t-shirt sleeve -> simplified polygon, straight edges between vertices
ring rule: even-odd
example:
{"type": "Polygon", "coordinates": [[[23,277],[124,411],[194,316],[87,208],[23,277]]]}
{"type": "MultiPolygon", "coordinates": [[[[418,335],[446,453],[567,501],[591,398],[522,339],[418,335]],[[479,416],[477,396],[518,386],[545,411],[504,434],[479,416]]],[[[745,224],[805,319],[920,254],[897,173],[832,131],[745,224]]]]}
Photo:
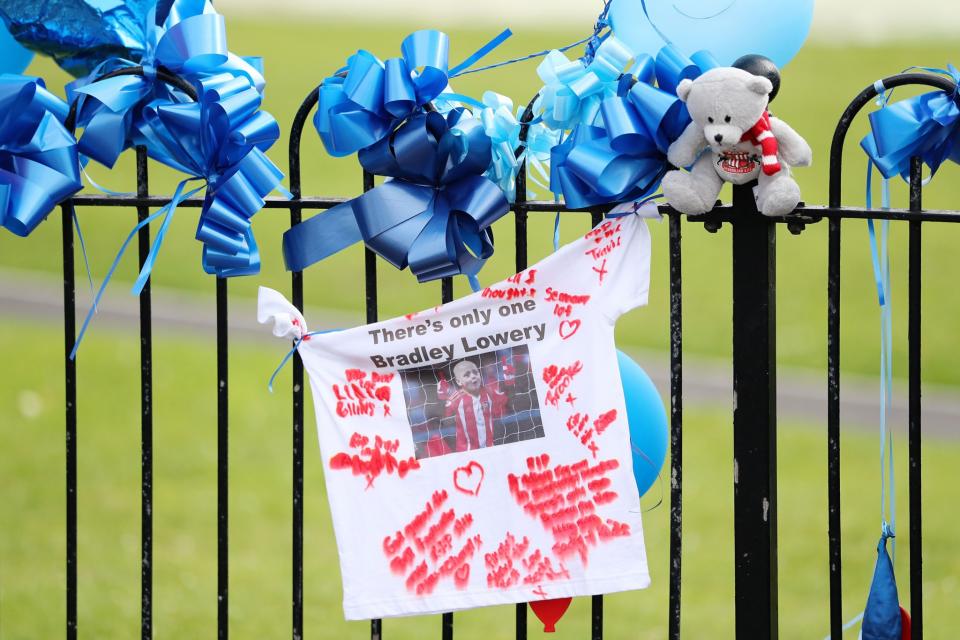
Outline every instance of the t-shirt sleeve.
{"type": "Polygon", "coordinates": [[[647,304],[649,290],[651,245],[649,232],[645,220],[634,214],[620,218],[608,219],[585,236],[584,257],[591,263],[591,269],[597,277],[595,293],[598,311],[612,322],[625,312],[647,304]]]}

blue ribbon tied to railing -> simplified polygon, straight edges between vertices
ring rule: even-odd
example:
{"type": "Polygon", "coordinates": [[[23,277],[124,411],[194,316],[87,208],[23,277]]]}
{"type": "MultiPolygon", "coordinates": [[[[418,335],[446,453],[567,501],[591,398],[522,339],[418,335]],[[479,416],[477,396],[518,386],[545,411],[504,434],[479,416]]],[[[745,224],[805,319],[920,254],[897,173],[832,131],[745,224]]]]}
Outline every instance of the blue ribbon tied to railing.
{"type": "Polygon", "coordinates": [[[678,138],[691,120],[686,107],[676,94],[676,87],[682,79],[696,77],[719,64],[708,52],[698,52],[688,59],[670,45],[660,51],[655,59],[645,54],[638,55],[629,72],[620,76],[616,94],[602,99],[592,119],[581,121],[563,143],[553,149],[551,160],[551,190],[563,196],[568,206],[575,209],[608,203],[642,199],[655,192],[669,166],[666,156],[670,144],[678,138]]]}
{"type": "Polygon", "coordinates": [[[392,178],[369,192],[311,218],[287,231],[282,239],[287,270],[298,271],[362,240],[371,249],[399,269],[409,267],[420,282],[461,274],[473,278],[494,250],[489,226],[508,211],[508,202],[499,187],[483,175],[491,164],[491,142],[480,121],[459,107],[445,115],[435,112],[414,115],[387,137],[360,152],[359,159],[364,169],[374,174],[392,178]]]}
{"type": "Polygon", "coordinates": [[[445,91],[450,79],[465,71],[510,36],[508,28],[460,64],[449,69],[449,38],[445,33],[434,30],[418,30],[405,38],[401,46],[401,56],[382,61],[368,51],[360,50],[348,59],[347,65],[336,74],[325,79],[319,89],[319,106],[314,118],[314,124],[328,153],[336,157],[350,155],[383,139],[402,121],[445,91]]]}
{"type": "MultiPolygon", "coordinates": [[[[960,162],[960,93],[956,87],[952,92],[936,91],[923,94],[892,103],[870,114],[871,132],[861,142],[861,146],[886,179],[899,175],[909,180],[911,157],[921,157],[933,175],[946,160],[960,162]]],[[[924,69],[949,76],[955,83],[960,83],[960,71],[950,64],[947,69],[924,69]]]]}
{"type": "Polygon", "coordinates": [[[113,166],[121,152],[133,145],[134,133],[144,107],[154,99],[177,103],[190,101],[182,92],[156,80],[156,69],[161,67],[194,82],[204,78],[225,73],[246,79],[261,93],[264,86],[264,79],[256,65],[256,59],[243,59],[228,51],[223,17],[215,11],[209,0],[175,0],[162,23],[156,25],[154,9],[149,12],[141,34],[143,56],[138,60],[112,58],[101,63],[89,76],[68,85],[68,98],[81,97],[76,126],[84,130],[79,142],[81,153],[109,167],[113,166]],[[111,71],[138,65],[144,68],[143,75],[126,75],[97,79],[111,71]]]}
{"type": "MultiPolygon", "coordinates": [[[[521,166],[526,163],[528,180],[548,190],[549,176],[548,164],[551,150],[559,141],[560,133],[550,129],[542,122],[527,125],[527,132],[524,140],[520,140],[522,108],[515,113],[511,99],[492,91],[487,91],[474,109],[474,114],[481,122],[485,132],[492,142],[492,162],[485,175],[497,184],[511,202],[515,201],[517,175],[521,166]]],[[[527,198],[532,194],[528,188],[527,198]]]]}
{"type": "Polygon", "coordinates": [[[76,139],[62,125],[68,111],[66,103],[46,90],[42,79],[3,73],[0,77],[0,225],[18,236],[28,236],[60,201],[79,191],[81,187],[76,139]]]}
{"type": "MultiPolygon", "coordinates": [[[[265,205],[264,197],[279,186],[284,175],[264,153],[279,137],[279,125],[270,114],[260,110],[262,96],[247,78],[224,73],[197,82],[201,90],[198,102],[178,104],[154,101],[145,108],[135,139],[137,144],[146,144],[149,156],[206,183],[206,193],[196,236],[203,244],[203,268],[208,273],[224,277],[259,273],[260,259],[249,219],[265,205]]],[[[150,256],[154,254],[161,237],[159,235],[150,256]]],[[[143,270],[148,272],[152,263],[149,259],[143,270]]]]}

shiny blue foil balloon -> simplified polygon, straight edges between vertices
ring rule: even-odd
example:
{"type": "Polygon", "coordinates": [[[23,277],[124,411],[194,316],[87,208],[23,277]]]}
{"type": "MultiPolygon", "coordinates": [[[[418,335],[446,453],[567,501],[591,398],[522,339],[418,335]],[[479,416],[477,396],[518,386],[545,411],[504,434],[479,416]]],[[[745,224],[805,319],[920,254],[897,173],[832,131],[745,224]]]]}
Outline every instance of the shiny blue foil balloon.
{"type": "Polygon", "coordinates": [[[25,70],[33,57],[33,53],[21,46],[9,33],[2,21],[0,21],[0,73],[5,73],[18,74],[25,70]]]}
{"type": "Polygon", "coordinates": [[[773,60],[781,68],[795,56],[805,41],[812,23],[814,0],[612,0],[610,18],[614,34],[637,52],[654,55],[664,44],[674,44],[685,56],[704,49],[709,50],[723,65],[728,66],[745,54],[760,54],[773,60]]]}
{"type": "Polygon", "coordinates": [[[633,470],[640,496],[644,495],[656,482],[665,460],[668,444],[668,422],[662,399],[654,383],[638,364],[619,350],[617,356],[623,390],[625,399],[633,459],[633,470]]]}
{"type": "MultiPolygon", "coordinates": [[[[88,75],[98,63],[109,58],[117,57],[138,60],[144,51],[143,35],[150,10],[157,6],[157,0],[59,0],[55,2],[32,0],[0,0],[0,16],[15,39],[23,46],[53,58],[62,68],[76,77],[88,75]]],[[[158,17],[162,17],[162,5],[158,10],[158,17]]]]}

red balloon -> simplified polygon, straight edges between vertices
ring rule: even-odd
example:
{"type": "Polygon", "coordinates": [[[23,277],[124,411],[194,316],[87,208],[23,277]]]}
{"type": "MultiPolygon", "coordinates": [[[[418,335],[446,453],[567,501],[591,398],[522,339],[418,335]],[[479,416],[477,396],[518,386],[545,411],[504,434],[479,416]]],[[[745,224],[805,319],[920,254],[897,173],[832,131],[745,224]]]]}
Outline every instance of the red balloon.
{"type": "Polygon", "coordinates": [[[911,619],[908,612],[902,607],[900,607],[902,632],[901,635],[901,640],[911,640],[912,635],[911,628],[911,619]]]}
{"type": "Polygon", "coordinates": [[[552,633],[556,631],[555,626],[556,622],[563,616],[572,602],[572,597],[554,599],[533,601],[529,603],[531,608],[543,624],[545,633],[552,633]]]}

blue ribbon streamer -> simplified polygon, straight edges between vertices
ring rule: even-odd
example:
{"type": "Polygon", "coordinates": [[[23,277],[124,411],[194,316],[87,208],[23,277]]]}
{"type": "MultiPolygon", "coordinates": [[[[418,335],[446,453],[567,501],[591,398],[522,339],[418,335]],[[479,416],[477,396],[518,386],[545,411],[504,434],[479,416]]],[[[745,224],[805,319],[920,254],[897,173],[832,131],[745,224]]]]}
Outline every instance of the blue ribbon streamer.
{"type": "Polygon", "coordinates": [[[480,122],[461,107],[445,115],[433,112],[413,116],[388,137],[361,151],[358,158],[364,169],[374,174],[393,178],[365,194],[313,217],[287,231],[282,239],[287,270],[299,271],[362,240],[372,250],[399,269],[409,267],[420,283],[460,274],[474,276],[493,252],[493,240],[488,227],[508,211],[509,204],[498,186],[482,175],[491,163],[491,142],[480,122]]]}
{"type": "Polygon", "coordinates": [[[67,104],[47,91],[42,79],[3,73],[0,77],[0,226],[21,237],[27,237],[58,203],[81,189],[76,141],[62,124],[68,112],[67,104]]]}
{"type": "MultiPolygon", "coordinates": [[[[920,157],[929,168],[932,176],[946,160],[960,161],[960,97],[956,88],[952,93],[944,91],[934,91],[896,102],[870,114],[871,132],[861,142],[861,146],[885,178],[889,179],[899,175],[905,180],[909,180],[911,157],[920,157]]],[[[960,72],[952,64],[945,69],[924,68],[925,70],[949,76],[956,83],[960,82],[960,72]]]]}
{"type": "Polygon", "coordinates": [[[448,66],[449,38],[445,33],[434,30],[416,31],[405,38],[401,46],[401,56],[382,62],[369,51],[360,50],[348,59],[346,67],[333,76],[324,79],[319,88],[319,105],[313,121],[328,154],[337,157],[351,155],[385,138],[403,121],[444,92],[450,79],[461,74],[509,37],[512,32],[507,29],[451,70],[448,66]]]}
{"type": "Polygon", "coordinates": [[[68,99],[80,99],[76,126],[84,131],[79,141],[80,153],[112,168],[121,152],[135,144],[134,138],[144,109],[151,101],[159,100],[177,103],[190,102],[183,92],[156,80],[156,69],[162,67],[194,83],[214,75],[226,74],[247,80],[262,93],[265,82],[255,59],[244,59],[227,51],[224,17],[216,12],[209,0],[174,0],[164,20],[157,24],[154,9],[150,11],[137,37],[139,59],[111,58],[102,62],[86,77],[67,85],[68,99]],[[141,65],[146,72],[142,75],[127,75],[98,79],[111,71],[141,65]]]}
{"type": "MultiPolygon", "coordinates": [[[[881,485],[880,500],[881,528],[883,536],[892,538],[892,552],[895,559],[896,551],[896,498],[893,433],[886,425],[892,406],[892,361],[893,357],[892,336],[893,329],[890,272],[889,242],[890,220],[882,220],[878,235],[874,219],[868,219],[868,229],[873,271],[881,313],[880,360],[881,377],[880,386],[880,469],[881,485]]],[[[868,153],[866,184],[866,209],[873,209],[872,176],[875,161],[868,153]]],[[[878,94],[878,103],[882,112],[892,108],[889,104],[889,98],[881,81],[874,84],[878,94]]],[[[890,194],[889,177],[883,177],[881,209],[888,210],[890,206],[890,194]]]]}
{"type": "MultiPolygon", "coordinates": [[[[660,181],[670,166],[666,156],[670,144],[678,138],[691,120],[686,107],[676,94],[676,87],[682,79],[693,78],[719,65],[708,52],[699,52],[690,58],[683,56],[670,45],[660,51],[655,59],[643,54],[637,57],[629,73],[618,75],[616,81],[594,74],[594,79],[590,77],[590,67],[578,62],[555,68],[555,75],[574,78],[568,84],[568,93],[558,90],[545,94],[544,113],[552,113],[548,120],[566,125],[577,124],[565,141],[553,149],[551,160],[551,190],[562,195],[569,206],[575,209],[608,203],[642,199],[651,195],[659,188],[660,181]],[[578,94],[580,85],[591,88],[578,94]],[[616,93],[609,95],[615,85],[616,93]]],[[[594,61],[607,60],[608,78],[612,78],[616,63],[624,55],[605,57],[603,49],[613,38],[602,44],[594,61]]]]}

